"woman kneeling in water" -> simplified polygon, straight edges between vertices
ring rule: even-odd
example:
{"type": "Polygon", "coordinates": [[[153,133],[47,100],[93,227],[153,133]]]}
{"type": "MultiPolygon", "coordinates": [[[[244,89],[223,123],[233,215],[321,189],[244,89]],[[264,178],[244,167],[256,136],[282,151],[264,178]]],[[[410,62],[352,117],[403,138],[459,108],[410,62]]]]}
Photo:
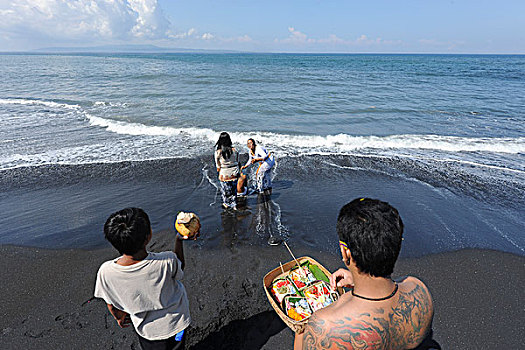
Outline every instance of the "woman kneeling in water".
{"type": "MultiPolygon", "coordinates": [[[[275,165],[275,161],[274,157],[271,152],[268,152],[264,147],[257,145],[254,139],[250,138],[247,142],[247,145],[250,150],[248,162],[240,169],[245,169],[250,165],[258,162],[259,166],[256,173],[256,187],[259,193],[266,193],[271,194],[272,190],[271,171],[275,165]]],[[[241,181],[244,182],[246,175],[241,175],[241,181]]]]}

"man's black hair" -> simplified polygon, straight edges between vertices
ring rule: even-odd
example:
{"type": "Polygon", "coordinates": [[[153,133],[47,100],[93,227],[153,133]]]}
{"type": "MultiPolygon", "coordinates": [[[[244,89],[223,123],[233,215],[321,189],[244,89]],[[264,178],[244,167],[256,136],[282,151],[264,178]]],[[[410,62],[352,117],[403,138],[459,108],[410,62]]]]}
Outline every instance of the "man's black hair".
{"type": "Polygon", "coordinates": [[[126,208],[110,215],[104,226],[104,234],[106,239],[122,254],[132,255],[138,252],[143,247],[144,243],[151,231],[150,221],[148,216],[141,208],[126,208]]]}
{"type": "Polygon", "coordinates": [[[375,277],[389,277],[392,273],[401,248],[403,229],[403,223],[397,210],[389,204],[376,199],[364,198],[357,198],[341,208],[337,223],[337,231],[340,240],[347,244],[357,268],[362,272],[375,277]]]}

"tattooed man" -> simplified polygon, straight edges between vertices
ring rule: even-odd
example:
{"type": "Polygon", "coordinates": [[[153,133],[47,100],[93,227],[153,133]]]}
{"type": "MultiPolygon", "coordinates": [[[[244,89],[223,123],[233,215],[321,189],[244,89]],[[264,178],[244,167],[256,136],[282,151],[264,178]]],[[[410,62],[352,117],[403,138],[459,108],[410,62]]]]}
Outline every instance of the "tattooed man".
{"type": "Polygon", "coordinates": [[[433,305],[430,293],[424,283],[414,277],[407,277],[395,281],[390,278],[401,248],[403,224],[397,210],[387,203],[378,200],[366,198],[358,198],[347,204],[340,211],[337,224],[341,253],[346,269],[340,269],[333,274],[330,281],[332,286],[353,288],[332,305],[313,313],[302,334],[296,334],[294,349],[409,349],[432,348],[439,349],[439,345],[431,339],[431,327],[433,315],[433,305]]]}

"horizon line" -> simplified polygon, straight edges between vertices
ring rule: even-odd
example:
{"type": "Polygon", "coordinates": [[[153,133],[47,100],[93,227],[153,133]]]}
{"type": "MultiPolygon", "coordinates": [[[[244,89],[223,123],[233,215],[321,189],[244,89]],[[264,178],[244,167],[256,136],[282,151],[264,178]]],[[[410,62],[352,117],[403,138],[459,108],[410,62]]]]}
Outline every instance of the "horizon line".
{"type": "Polygon", "coordinates": [[[524,56],[525,52],[521,53],[490,53],[468,52],[381,52],[314,52],[292,51],[244,51],[224,49],[192,49],[182,48],[170,49],[150,50],[90,50],[82,51],[81,48],[73,48],[70,52],[65,47],[64,50],[50,50],[40,49],[26,50],[0,51],[0,54],[30,54],[35,55],[58,54],[155,54],[193,54],[197,53],[204,54],[286,54],[309,55],[478,55],[511,56],[524,56]]]}

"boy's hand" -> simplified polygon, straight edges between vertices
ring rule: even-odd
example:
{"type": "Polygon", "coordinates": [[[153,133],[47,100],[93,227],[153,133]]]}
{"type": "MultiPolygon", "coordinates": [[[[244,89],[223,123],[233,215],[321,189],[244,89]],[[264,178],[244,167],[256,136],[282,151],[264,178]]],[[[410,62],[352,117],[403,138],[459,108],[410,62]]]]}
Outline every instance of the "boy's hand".
{"type": "Polygon", "coordinates": [[[128,313],[118,310],[122,314],[118,317],[120,318],[116,318],[118,324],[121,328],[125,328],[130,326],[131,325],[131,321],[130,316],[128,313]]]}
{"type": "Polygon", "coordinates": [[[186,236],[184,236],[179,233],[177,233],[177,239],[184,240],[197,240],[197,239],[200,235],[200,231],[194,234],[186,236]]]}
{"type": "Polygon", "coordinates": [[[128,313],[118,309],[112,305],[111,304],[107,304],[109,310],[117,322],[120,327],[123,328],[129,327],[131,325],[131,321],[130,316],[128,313]]]}

